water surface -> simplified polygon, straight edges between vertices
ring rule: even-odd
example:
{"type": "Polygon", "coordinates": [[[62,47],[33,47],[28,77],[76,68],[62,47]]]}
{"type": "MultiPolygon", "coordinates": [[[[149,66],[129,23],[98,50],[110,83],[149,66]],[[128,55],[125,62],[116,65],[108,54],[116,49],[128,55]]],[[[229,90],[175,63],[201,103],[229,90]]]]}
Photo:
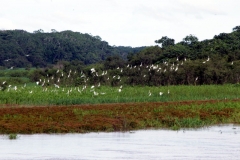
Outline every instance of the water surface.
{"type": "Polygon", "coordinates": [[[240,151],[240,126],[228,125],[216,126],[194,130],[181,130],[177,131],[165,130],[142,130],[131,132],[94,133],[80,134],[43,134],[23,135],[19,135],[18,139],[14,140],[9,140],[7,135],[0,135],[0,159],[3,160],[23,159],[40,160],[40,159],[51,160],[55,159],[60,160],[72,160],[79,159],[86,160],[103,159],[101,160],[114,159],[142,160],[173,159],[239,159],[240,151]]]}

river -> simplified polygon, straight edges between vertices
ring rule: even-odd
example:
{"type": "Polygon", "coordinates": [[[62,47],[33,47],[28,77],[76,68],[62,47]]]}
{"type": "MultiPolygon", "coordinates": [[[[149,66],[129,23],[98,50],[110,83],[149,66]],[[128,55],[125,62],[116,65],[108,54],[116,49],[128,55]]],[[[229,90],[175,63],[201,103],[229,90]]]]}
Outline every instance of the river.
{"type": "Polygon", "coordinates": [[[182,129],[177,131],[157,129],[159,130],[139,130],[131,132],[112,132],[108,133],[102,132],[97,133],[75,134],[40,134],[24,135],[20,134],[16,140],[10,140],[7,135],[0,135],[0,160],[13,160],[17,159],[22,160],[79,160],[93,160],[97,159],[106,160],[120,160],[124,159],[129,160],[139,160],[178,159],[192,160],[193,159],[220,159],[224,160],[229,159],[239,159],[240,151],[240,126],[230,125],[215,126],[197,129],[182,129]]]}

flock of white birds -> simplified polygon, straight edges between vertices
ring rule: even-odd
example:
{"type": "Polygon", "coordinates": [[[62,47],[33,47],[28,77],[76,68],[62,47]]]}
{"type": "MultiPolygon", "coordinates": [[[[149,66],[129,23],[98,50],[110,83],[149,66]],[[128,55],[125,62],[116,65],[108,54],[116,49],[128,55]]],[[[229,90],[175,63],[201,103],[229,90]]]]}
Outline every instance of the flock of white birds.
{"type": "MultiPolygon", "coordinates": [[[[62,85],[61,81],[67,80],[68,79],[75,78],[76,71],[69,70],[67,74],[59,70],[57,70],[55,76],[50,76],[48,75],[44,78],[38,80],[35,87],[40,86],[42,87],[42,91],[46,92],[49,91],[49,85],[51,88],[50,87],[51,91],[54,85],[54,91],[56,91],[56,89],[60,90],[60,88],[62,92],[66,92],[67,96],[68,95],[73,91],[73,88],[62,85]]],[[[153,65],[144,65],[142,64],[133,66],[128,64],[125,68],[131,70],[133,69],[141,71],[143,67],[149,71],[154,70],[157,72],[177,72],[180,65],[183,65],[187,60],[186,58],[180,62],[178,58],[176,58],[176,61],[171,63],[167,62],[162,62],[164,63],[157,65],[151,64],[153,65]]],[[[81,70],[80,77],[84,83],[81,87],[75,87],[74,89],[81,93],[88,88],[90,88],[90,92],[92,92],[94,96],[103,95],[107,93],[103,92],[98,92],[94,89],[97,88],[101,87],[101,83],[99,82],[95,83],[95,85],[88,86],[89,77],[87,77],[81,70]]],[[[115,79],[121,82],[121,76],[119,75],[114,75],[110,77],[107,70],[100,73],[94,68],[91,68],[90,70],[93,78],[94,77],[106,76],[106,80],[109,81],[115,79]]],[[[18,91],[18,86],[13,86],[9,84],[7,88],[7,92],[12,91],[18,91]]],[[[123,89],[123,85],[121,84],[117,89],[116,91],[120,93],[123,89]]],[[[204,64],[211,60],[210,59],[209,56],[205,61],[201,62],[204,64]]],[[[121,74],[123,72],[123,68],[117,68],[115,69],[119,70],[121,74]]],[[[141,75],[143,76],[138,78],[143,78],[147,77],[146,73],[141,75]]],[[[152,93],[149,89],[148,96],[152,96],[152,93]]],[[[21,88],[20,92],[23,88],[26,88],[26,84],[24,84],[21,88]]],[[[161,97],[164,93],[160,91],[159,94],[161,97]]],[[[34,90],[30,90],[29,93],[32,94],[34,90]]],[[[3,85],[7,82],[3,80],[2,85],[3,85]]],[[[170,93],[169,89],[166,94],[170,94],[170,93]]],[[[7,59],[4,61],[9,61],[12,59],[7,59]]],[[[195,81],[199,80],[196,76],[195,81]]],[[[0,90],[4,89],[0,86],[0,90]]],[[[13,66],[10,68],[8,69],[13,69],[13,66]]]]}

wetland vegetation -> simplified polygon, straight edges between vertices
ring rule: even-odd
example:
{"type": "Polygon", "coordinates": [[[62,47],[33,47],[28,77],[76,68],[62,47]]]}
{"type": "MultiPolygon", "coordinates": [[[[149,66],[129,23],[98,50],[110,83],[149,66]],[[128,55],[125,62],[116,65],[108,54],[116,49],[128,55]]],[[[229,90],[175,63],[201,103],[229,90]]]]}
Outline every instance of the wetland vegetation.
{"type": "Polygon", "coordinates": [[[0,31],[0,125],[0,134],[32,133],[62,133],[75,132],[79,133],[105,131],[123,131],[152,128],[169,128],[175,130],[182,128],[193,128],[224,123],[239,123],[240,115],[240,103],[239,99],[240,87],[239,83],[240,79],[240,50],[239,45],[240,27],[236,26],[231,34],[222,33],[209,40],[200,41],[193,35],[186,36],[181,42],[175,44],[174,40],[165,36],[155,41],[158,45],[154,46],[133,48],[129,47],[111,47],[99,37],[86,34],[81,34],[69,31],[48,33],[44,33],[40,30],[31,34],[21,30],[9,31],[0,31]]]}

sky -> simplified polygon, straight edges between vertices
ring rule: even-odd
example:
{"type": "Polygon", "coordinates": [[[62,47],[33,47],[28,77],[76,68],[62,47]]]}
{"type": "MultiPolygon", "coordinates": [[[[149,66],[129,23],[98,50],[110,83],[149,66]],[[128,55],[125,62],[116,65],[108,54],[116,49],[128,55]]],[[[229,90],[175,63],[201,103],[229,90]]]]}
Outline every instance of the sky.
{"type": "Polygon", "coordinates": [[[107,41],[109,45],[138,47],[143,46],[152,46],[157,44],[153,41],[160,39],[164,36],[174,39],[176,43],[182,41],[182,39],[191,34],[195,36],[201,41],[207,39],[211,39],[216,35],[223,33],[230,33],[234,27],[240,25],[240,0],[0,0],[1,7],[0,14],[0,30],[9,30],[20,29],[31,32],[41,29],[45,32],[51,32],[51,28],[59,31],[70,30],[75,32],[86,33],[96,36],[100,36],[102,40],[107,41]]]}

